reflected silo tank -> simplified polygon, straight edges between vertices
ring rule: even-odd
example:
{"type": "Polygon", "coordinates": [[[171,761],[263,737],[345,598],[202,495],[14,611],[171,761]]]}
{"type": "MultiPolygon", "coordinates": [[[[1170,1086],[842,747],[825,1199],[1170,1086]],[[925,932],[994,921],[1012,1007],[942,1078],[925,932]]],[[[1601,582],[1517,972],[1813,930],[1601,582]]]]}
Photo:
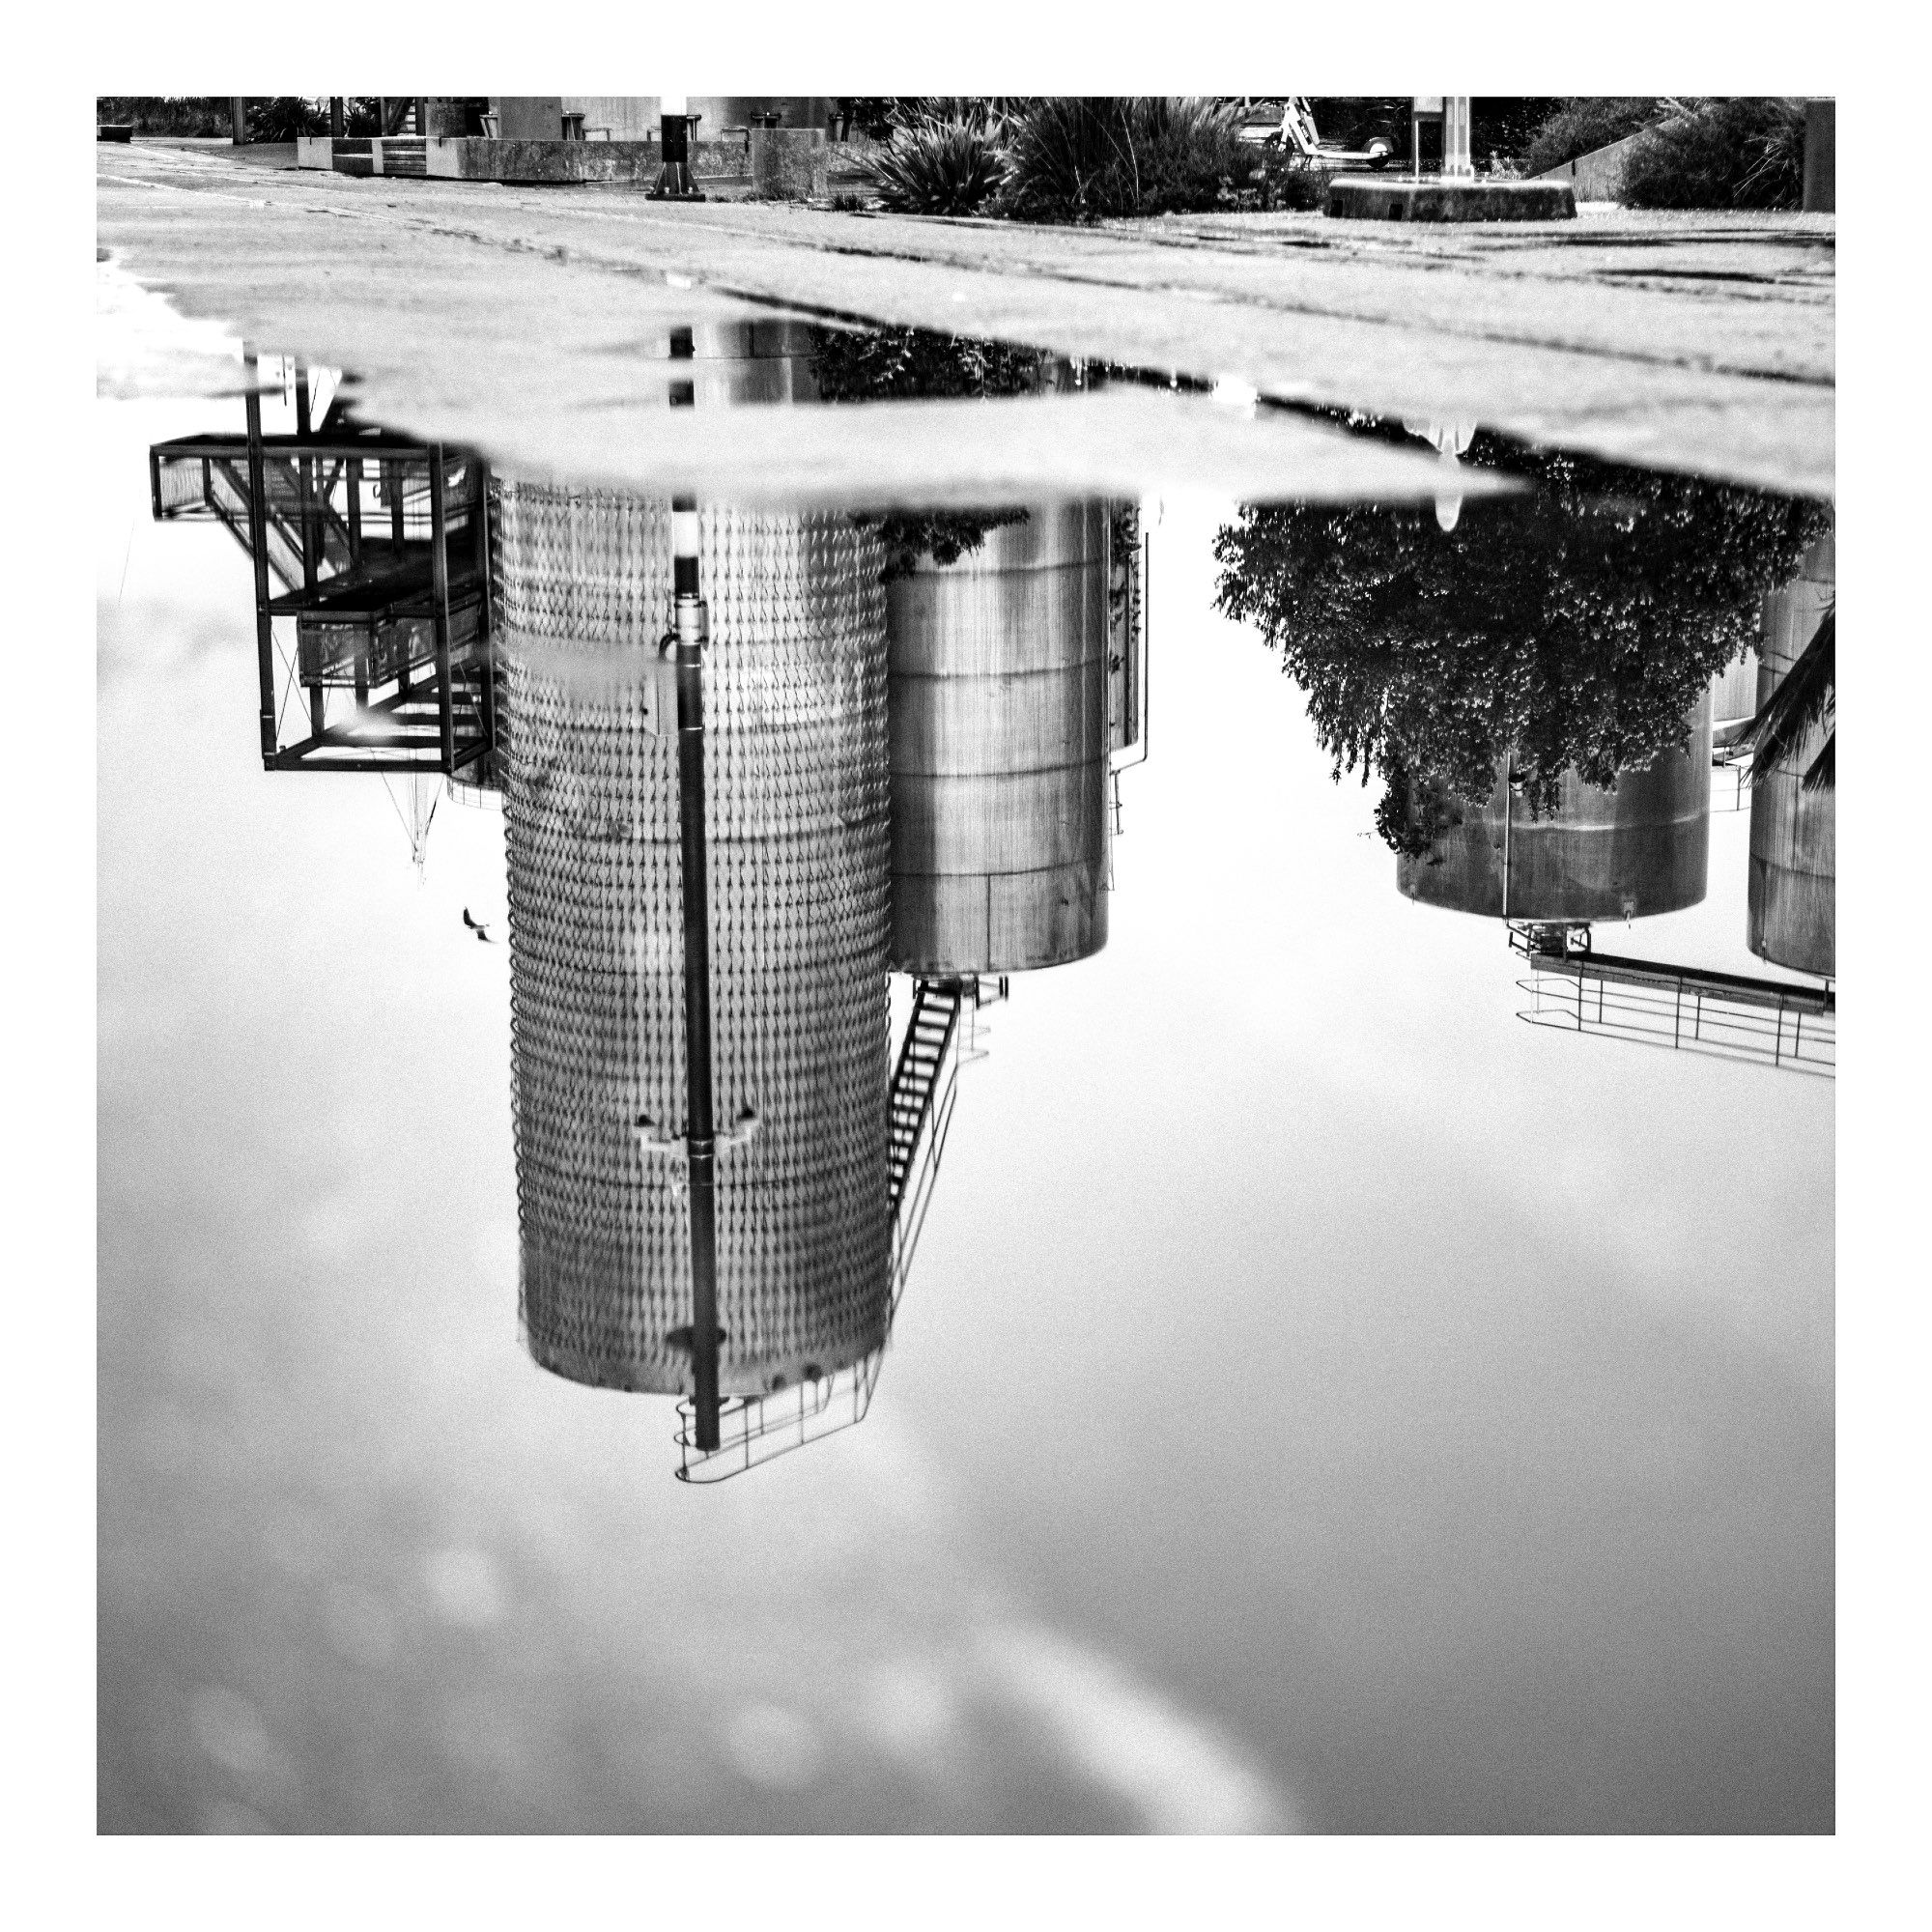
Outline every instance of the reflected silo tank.
{"type": "MultiPolygon", "coordinates": [[[[716,1118],[723,1131],[753,1110],[757,1131],[718,1155],[717,1205],[721,1392],[750,1395],[857,1362],[883,1344],[890,1307],[887,793],[882,544],[842,515],[763,515],[706,507],[701,519],[700,585],[711,613],[705,694],[716,1118]]],[[[671,519],[668,502],[501,481],[497,491],[497,621],[512,749],[505,804],[523,1337],[537,1362],[575,1380],[635,1390],[690,1392],[691,1270],[683,1151],[652,1151],[637,1122],[681,1136],[686,1094],[677,737],[650,730],[651,666],[672,604],[671,519]]]]}
{"type": "Polygon", "coordinates": [[[1758,706],[1759,658],[1754,647],[1715,674],[1711,687],[1714,748],[1725,748],[1734,744],[1748,728],[1758,706]]]}
{"type": "MultiPolygon", "coordinates": [[[[1752,783],[1747,944],[1755,954],[1787,969],[1832,978],[1835,972],[1835,791],[1832,786],[1804,793],[1801,777],[1824,745],[1830,727],[1816,724],[1770,775],[1752,783]]],[[[1811,639],[1835,595],[1834,535],[1827,535],[1807,550],[1798,579],[1765,598],[1758,695],[1761,709],[1811,639]]]]}
{"type": "Polygon", "coordinates": [[[1026,522],[991,528],[980,548],[944,566],[925,559],[887,587],[890,662],[894,966],[926,975],[1022,971],[1089,957],[1105,944],[1109,729],[1107,699],[1109,505],[1090,499],[1029,505],[1026,522]]]}
{"type": "Polygon", "coordinates": [[[701,408],[750,403],[780,404],[817,402],[820,395],[811,366],[811,325],[783,320],[697,324],[689,328],[690,356],[673,353],[670,377],[692,384],[691,406],[701,408]]]}
{"type": "Polygon", "coordinates": [[[1710,808],[1711,699],[1708,689],[1685,719],[1686,738],[1643,770],[1620,772],[1614,791],[1588,784],[1572,769],[1564,774],[1555,812],[1536,820],[1501,779],[1486,803],[1463,807],[1462,822],[1442,832],[1430,858],[1399,857],[1398,889],[1417,901],[1481,915],[1534,922],[1564,923],[1667,913],[1701,903],[1707,889],[1710,808]]]}

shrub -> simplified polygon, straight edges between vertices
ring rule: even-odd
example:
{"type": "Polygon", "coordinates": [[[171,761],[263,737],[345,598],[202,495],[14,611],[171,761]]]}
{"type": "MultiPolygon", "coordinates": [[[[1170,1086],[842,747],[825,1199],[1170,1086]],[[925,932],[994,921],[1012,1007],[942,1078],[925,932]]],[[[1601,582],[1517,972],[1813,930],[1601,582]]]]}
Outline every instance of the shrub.
{"type": "Polygon", "coordinates": [[[1661,102],[1654,97],[1577,97],[1565,99],[1560,109],[1542,123],[1522,152],[1521,166],[1526,176],[1542,173],[1641,130],[1657,114],[1661,102]]]}
{"type": "Polygon", "coordinates": [[[1333,171],[1327,168],[1305,165],[1297,156],[1282,155],[1278,150],[1264,150],[1257,174],[1236,195],[1236,206],[1264,211],[1318,212],[1325,206],[1327,185],[1333,171]]]}
{"type": "Polygon", "coordinates": [[[876,526],[886,549],[887,560],[878,581],[888,582],[912,575],[921,559],[927,556],[942,567],[980,549],[990,529],[1029,522],[1031,513],[1023,507],[896,512],[883,515],[856,514],[852,521],[861,526],[876,526]]]}
{"type": "Polygon", "coordinates": [[[247,129],[250,141],[268,143],[294,141],[299,136],[328,131],[328,120],[326,99],[299,97],[250,98],[246,111],[247,129]]]}
{"type": "MultiPolygon", "coordinates": [[[[1513,171],[1529,172],[1522,158],[1539,130],[1563,102],[1561,98],[1536,97],[1473,97],[1471,102],[1471,153],[1478,162],[1508,163],[1513,171]]],[[[1406,123],[1406,103],[1401,118],[1406,123]]]]}
{"type": "Polygon", "coordinates": [[[962,120],[931,118],[896,128],[889,145],[867,164],[879,198],[894,212],[936,215],[963,215],[990,205],[1007,182],[1006,164],[990,126],[962,120]]]}
{"type": "Polygon", "coordinates": [[[1624,170],[1623,198],[1630,207],[1656,209],[1790,209],[1803,205],[1804,107],[1799,99],[1737,97],[1702,100],[1650,130],[1631,149],[1624,170]]]}
{"type": "Polygon", "coordinates": [[[877,400],[1029,395],[1040,389],[1048,357],[1036,349],[971,337],[952,337],[916,328],[850,329],[820,327],[815,330],[811,361],[820,400],[831,403],[877,400]]]}
{"type": "Polygon", "coordinates": [[[231,133],[230,105],[227,97],[98,97],[97,121],[102,123],[131,124],[142,134],[203,137],[227,136],[231,133]]]}
{"type": "Polygon", "coordinates": [[[1239,140],[1240,112],[1233,101],[1195,97],[1090,98],[1057,97],[1032,101],[1012,128],[1010,181],[1003,211],[1027,220],[1068,221],[1212,209],[1228,192],[1245,182],[1256,161],[1239,140]]]}

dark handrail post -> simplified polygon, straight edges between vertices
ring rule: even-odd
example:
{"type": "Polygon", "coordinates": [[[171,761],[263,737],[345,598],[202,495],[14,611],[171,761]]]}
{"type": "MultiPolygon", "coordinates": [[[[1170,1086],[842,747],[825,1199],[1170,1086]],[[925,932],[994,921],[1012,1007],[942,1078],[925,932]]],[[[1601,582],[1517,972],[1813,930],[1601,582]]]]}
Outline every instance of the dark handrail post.
{"type": "Polygon", "coordinates": [[[478,577],[481,617],[480,635],[481,683],[481,704],[484,737],[490,758],[496,757],[497,723],[496,709],[494,607],[491,573],[489,472],[479,466],[474,469],[475,566],[478,577]]]}
{"type": "Polygon", "coordinates": [[[696,1441],[701,1451],[720,1446],[716,1223],[716,1160],[712,1058],[708,870],[705,838],[705,769],[702,669],[709,619],[698,590],[698,518],[694,498],[678,497],[673,501],[675,668],[677,695],[687,1074],[687,1139],[693,1297],[692,1343],[696,1441]]]}
{"type": "Polygon", "coordinates": [[[439,686],[439,712],[441,768],[446,774],[454,771],[454,731],[447,554],[444,452],[441,442],[430,446],[430,475],[429,482],[432,562],[433,609],[432,617],[439,686]]]}
{"type": "Polygon", "coordinates": [[[272,617],[270,612],[266,490],[260,396],[256,387],[257,364],[253,352],[246,355],[247,388],[244,398],[248,465],[248,508],[249,545],[254,572],[260,696],[260,739],[265,767],[270,765],[279,748],[275,708],[272,617]]]}

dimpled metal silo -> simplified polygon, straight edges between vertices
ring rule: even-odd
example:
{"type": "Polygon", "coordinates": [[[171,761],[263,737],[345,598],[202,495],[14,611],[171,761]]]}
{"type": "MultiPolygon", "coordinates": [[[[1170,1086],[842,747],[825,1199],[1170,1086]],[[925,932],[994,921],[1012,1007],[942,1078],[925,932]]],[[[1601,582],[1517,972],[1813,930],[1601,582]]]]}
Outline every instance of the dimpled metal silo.
{"type": "Polygon", "coordinates": [[[978,549],[944,566],[927,558],[887,587],[891,682],[894,964],[904,971],[932,975],[1018,971],[1065,963],[1097,952],[1106,942],[1108,719],[1107,689],[1109,505],[1090,500],[1033,504],[1024,522],[992,528],[978,549]]]}
{"type": "Polygon", "coordinates": [[[1421,902],[1486,916],[1551,923],[1644,916],[1680,910],[1701,902],[1707,890],[1710,812],[1711,698],[1708,690],[1685,719],[1685,738],[1642,770],[1620,772],[1613,791],[1585,783],[1573,769],[1564,774],[1555,812],[1532,820],[1525,803],[1501,781],[1484,804],[1462,807],[1462,822],[1442,833],[1429,857],[1401,856],[1397,866],[1401,893],[1421,902]]]}
{"type": "MultiPolygon", "coordinates": [[[[884,615],[879,541],[843,517],[704,509],[699,576],[712,625],[705,673],[716,1115],[722,1131],[756,1116],[750,1139],[720,1151],[717,1195],[722,1392],[750,1395],[857,1361],[883,1344],[889,1313],[888,1094],[888,863],[884,615]]],[[[511,745],[506,804],[523,1336],[537,1362],[577,1381],[671,1394],[690,1390],[691,1265],[682,1149],[650,1143],[683,1134],[686,1092],[676,736],[652,732],[652,665],[671,603],[671,518],[667,502],[502,481],[497,488],[497,620],[511,745]]]]}
{"type": "MultiPolygon", "coordinates": [[[[1804,792],[1801,778],[1823,746],[1830,728],[1816,725],[1772,772],[1752,784],[1747,939],[1751,951],[1776,965],[1831,978],[1835,970],[1835,790],[1830,787],[1804,792]]],[[[1827,535],[1808,550],[1797,580],[1765,597],[1757,701],[1762,709],[1811,639],[1835,595],[1835,537],[1827,535]]]]}

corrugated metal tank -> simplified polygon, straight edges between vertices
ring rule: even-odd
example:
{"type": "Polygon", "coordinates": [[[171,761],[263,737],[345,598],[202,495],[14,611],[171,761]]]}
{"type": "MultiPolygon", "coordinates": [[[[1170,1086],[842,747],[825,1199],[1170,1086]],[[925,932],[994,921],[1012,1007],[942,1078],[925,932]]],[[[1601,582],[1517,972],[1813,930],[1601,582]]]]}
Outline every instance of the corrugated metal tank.
{"type": "Polygon", "coordinates": [[[1026,522],[991,529],[979,549],[945,566],[927,560],[887,587],[890,656],[894,966],[923,974],[1020,971],[1067,963],[1098,952],[1106,940],[1108,720],[1108,504],[1090,500],[1030,504],[1026,522]]]}
{"type": "MultiPolygon", "coordinates": [[[[1835,791],[1829,788],[1807,794],[1801,789],[1802,775],[1822,747],[1827,733],[1814,728],[1789,758],[1752,787],[1747,940],[1751,952],[1778,966],[1830,978],[1835,972],[1835,791]]],[[[1808,550],[1797,580],[1765,597],[1758,698],[1762,708],[1810,640],[1835,594],[1834,534],[1826,536],[1808,550]]]]}
{"type": "Polygon", "coordinates": [[[1653,915],[1701,903],[1707,889],[1710,805],[1711,702],[1708,690],[1685,719],[1687,740],[1641,771],[1621,773],[1613,792],[1583,782],[1573,770],[1565,774],[1555,813],[1532,821],[1525,806],[1500,781],[1491,798],[1439,838],[1431,858],[1399,857],[1397,885],[1405,895],[1421,902],[1492,917],[1557,923],[1653,915]]]}
{"type": "MultiPolygon", "coordinates": [[[[721,1151],[717,1184],[722,1390],[745,1395],[853,1363],[883,1344],[889,1312],[886,654],[881,543],[842,515],[761,515],[705,509],[699,578],[712,618],[706,685],[716,1115],[723,1129],[753,1108],[762,1123],[750,1144],[721,1151]]],[[[641,1114],[678,1135],[686,1114],[676,738],[648,729],[652,661],[671,605],[669,505],[637,497],[498,482],[496,609],[512,750],[505,804],[524,1341],[537,1362],[576,1380],[642,1391],[689,1391],[689,1355],[669,1338],[692,1321],[683,1156],[649,1152],[634,1124],[641,1114]]]]}

